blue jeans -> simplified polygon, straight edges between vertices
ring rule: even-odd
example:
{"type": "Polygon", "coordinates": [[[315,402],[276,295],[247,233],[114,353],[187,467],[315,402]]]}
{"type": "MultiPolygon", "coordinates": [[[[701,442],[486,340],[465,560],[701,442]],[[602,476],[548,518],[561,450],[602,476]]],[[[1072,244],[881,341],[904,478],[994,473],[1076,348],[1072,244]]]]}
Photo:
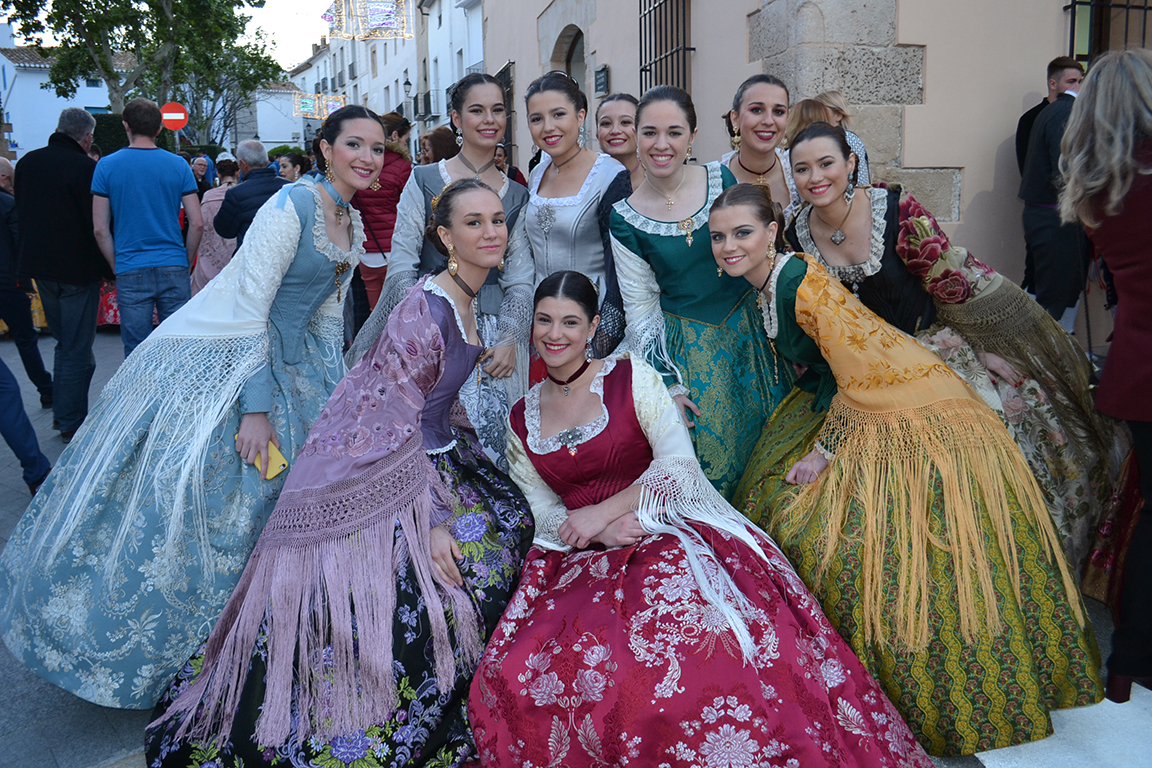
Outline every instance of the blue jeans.
{"type": "Polygon", "coordinates": [[[48,459],[40,450],[35,432],[25,411],[19,385],[8,367],[0,359],[0,434],[11,449],[15,453],[23,468],[23,479],[28,485],[42,480],[51,467],[48,459]]]}
{"type": "Polygon", "coordinates": [[[16,344],[25,370],[30,380],[36,387],[41,396],[52,396],[52,380],[45,368],[38,347],[39,335],[33,324],[30,297],[21,289],[14,287],[0,288],[0,318],[7,324],[9,332],[16,344]]]}
{"type": "Polygon", "coordinates": [[[150,334],[153,327],[153,313],[154,309],[161,323],[188,301],[191,295],[191,280],[189,270],[186,266],[170,266],[132,270],[116,275],[117,303],[119,308],[121,334],[126,357],[150,334]]]}
{"type": "Polygon", "coordinates": [[[53,378],[53,412],[59,431],[74,432],[87,417],[89,390],[96,363],[93,351],[100,294],[100,284],[76,285],[44,280],[36,280],[49,328],[56,341],[53,378]]]}

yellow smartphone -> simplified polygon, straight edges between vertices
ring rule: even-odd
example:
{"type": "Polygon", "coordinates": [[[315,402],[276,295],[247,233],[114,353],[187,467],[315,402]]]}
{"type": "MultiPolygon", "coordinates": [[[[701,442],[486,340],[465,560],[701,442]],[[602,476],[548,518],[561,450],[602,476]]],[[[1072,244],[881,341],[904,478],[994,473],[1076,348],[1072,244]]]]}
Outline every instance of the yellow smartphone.
{"type": "MultiPolygon", "coordinates": [[[[265,479],[273,479],[285,470],[288,466],[288,462],[281,452],[272,441],[269,441],[268,452],[270,459],[270,465],[266,474],[264,474],[260,455],[257,456],[255,464],[257,468],[263,475],[265,479]]],[[[238,438],[238,434],[234,437],[238,438]]]]}

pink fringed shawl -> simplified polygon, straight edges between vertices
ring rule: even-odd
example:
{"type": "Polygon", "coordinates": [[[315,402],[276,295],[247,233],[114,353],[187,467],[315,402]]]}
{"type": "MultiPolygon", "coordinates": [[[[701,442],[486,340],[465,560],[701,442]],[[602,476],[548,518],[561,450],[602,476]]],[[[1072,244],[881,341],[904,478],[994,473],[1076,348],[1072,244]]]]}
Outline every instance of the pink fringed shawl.
{"type": "Polygon", "coordinates": [[[162,720],[177,716],[182,722],[178,733],[206,741],[229,734],[261,625],[267,628],[266,692],[255,735],[257,744],[284,744],[290,734],[294,682],[300,715],[295,738],[302,742],[313,735],[328,739],[387,720],[398,705],[392,667],[397,572],[409,558],[432,625],[436,675],[444,691],[451,687],[456,670],[443,595],[448,596],[454,621],[452,628],[463,663],[474,663],[481,649],[479,620],[465,591],[435,577],[429,548],[432,520],[445,516],[447,492],[423,448],[420,420],[424,402],[443,374],[444,337],[429,311],[422,280],[396,308],[376,345],[339,384],[313,427],[236,589],[208,641],[205,662],[199,678],[174,703],[162,720]],[[394,533],[398,522],[404,535],[397,552],[394,533]],[[354,653],[352,610],[356,617],[356,649],[354,653]]]}

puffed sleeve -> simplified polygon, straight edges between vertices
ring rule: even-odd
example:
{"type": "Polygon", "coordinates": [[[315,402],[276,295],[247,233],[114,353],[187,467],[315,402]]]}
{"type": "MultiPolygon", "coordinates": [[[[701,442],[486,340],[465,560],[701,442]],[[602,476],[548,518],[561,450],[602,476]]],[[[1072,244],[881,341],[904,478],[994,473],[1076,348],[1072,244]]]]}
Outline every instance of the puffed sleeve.
{"type": "Polygon", "coordinates": [[[510,423],[506,427],[507,440],[506,455],[509,465],[509,474],[524,494],[531,508],[535,522],[535,545],[550,550],[567,551],[572,548],[560,541],[558,530],[568,516],[568,510],[560,498],[543,480],[531,462],[521,441],[510,423]]]}

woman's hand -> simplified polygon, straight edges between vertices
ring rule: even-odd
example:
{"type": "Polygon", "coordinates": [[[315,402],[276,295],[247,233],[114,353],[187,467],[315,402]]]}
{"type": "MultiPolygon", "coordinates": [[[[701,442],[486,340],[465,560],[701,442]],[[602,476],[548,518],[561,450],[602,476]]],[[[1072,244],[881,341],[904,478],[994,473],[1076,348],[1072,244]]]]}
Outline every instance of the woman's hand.
{"type": "Polygon", "coordinates": [[[585,549],[600,534],[605,530],[611,520],[605,519],[608,515],[602,505],[594,505],[569,512],[567,519],[560,527],[558,532],[561,539],[564,543],[576,549],[585,549]]]}
{"type": "Polygon", "coordinates": [[[592,538],[594,542],[602,544],[607,548],[611,548],[634,545],[641,539],[648,535],[639,522],[635,512],[630,512],[612,522],[599,534],[592,538]]]}
{"type": "Polygon", "coordinates": [[[820,474],[825,470],[829,463],[827,458],[814,448],[810,453],[794,465],[786,477],[786,482],[795,485],[815,483],[820,474]]]}
{"type": "Polygon", "coordinates": [[[993,384],[999,383],[998,378],[1018,387],[1024,383],[1024,378],[1012,365],[1002,358],[992,353],[977,353],[977,358],[989,372],[993,384]]]}
{"type": "Polygon", "coordinates": [[[679,409],[681,417],[687,427],[692,429],[696,424],[688,415],[689,410],[698,417],[701,415],[701,411],[695,403],[684,394],[673,395],[673,399],[679,409]]]}
{"type": "Polygon", "coordinates": [[[261,462],[262,474],[266,473],[269,465],[268,446],[270,441],[278,448],[282,447],[266,413],[261,412],[243,414],[236,439],[236,450],[249,465],[254,464],[258,456],[261,462]]]}
{"type": "Polygon", "coordinates": [[[499,346],[491,349],[490,362],[482,369],[494,378],[507,378],[513,374],[516,363],[516,350],[514,345],[499,346]]]}
{"type": "Polygon", "coordinates": [[[449,582],[458,586],[463,586],[464,582],[457,564],[463,557],[458,544],[446,528],[444,524],[432,529],[430,539],[432,559],[435,570],[445,582],[449,582]]]}

